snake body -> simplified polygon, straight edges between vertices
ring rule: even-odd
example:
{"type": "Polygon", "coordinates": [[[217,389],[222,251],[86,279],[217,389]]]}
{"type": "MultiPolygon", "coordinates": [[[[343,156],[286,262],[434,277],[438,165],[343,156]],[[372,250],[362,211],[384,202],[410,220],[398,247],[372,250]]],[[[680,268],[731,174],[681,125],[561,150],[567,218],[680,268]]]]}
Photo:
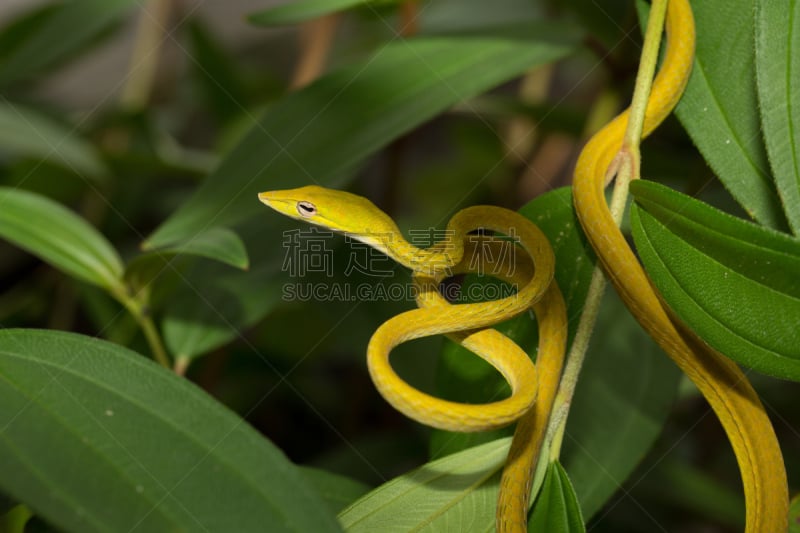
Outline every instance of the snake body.
{"type": "MultiPolygon", "coordinates": [[[[611,216],[602,190],[615,173],[615,157],[622,147],[628,116],[626,111],[601,129],[585,146],[576,165],[573,187],[574,204],[581,224],[608,277],[631,312],[645,329],[697,386],[721,421],[735,452],[743,480],[747,512],[745,531],[755,533],[785,532],[788,527],[788,495],[785,468],[776,436],[759,398],[738,366],[677,326],[669,316],[632,251],[611,216]]],[[[687,0],[669,0],[666,27],[668,44],[662,66],[655,80],[646,110],[643,137],[652,132],[675,107],[689,78],[694,56],[695,33],[692,12],[687,0]]]]}

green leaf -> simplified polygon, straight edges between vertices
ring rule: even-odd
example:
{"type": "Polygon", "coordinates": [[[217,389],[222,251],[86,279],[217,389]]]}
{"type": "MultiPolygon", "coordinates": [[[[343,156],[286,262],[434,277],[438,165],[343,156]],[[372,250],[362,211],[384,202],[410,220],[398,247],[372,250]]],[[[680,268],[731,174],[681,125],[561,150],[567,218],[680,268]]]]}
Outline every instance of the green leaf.
{"type": "Polygon", "coordinates": [[[676,114],[709,165],[739,204],[759,223],[777,229],[787,227],[779,198],[770,174],[766,153],[761,140],[761,127],[756,89],[753,40],[754,28],[752,0],[709,0],[693,4],[698,39],[693,70],[685,92],[676,110],[676,114]]]}
{"type": "Polygon", "coordinates": [[[794,497],[791,501],[789,511],[789,533],[800,533],[800,495],[794,497]]]}
{"type": "Polygon", "coordinates": [[[581,512],[572,484],[564,468],[557,461],[550,464],[541,490],[534,504],[528,524],[528,530],[533,532],[564,533],[574,533],[586,531],[581,512]]]}
{"type": "Polygon", "coordinates": [[[306,481],[323,499],[332,513],[337,513],[371,490],[368,485],[344,476],[316,468],[301,466],[299,470],[302,476],[306,481]]]}
{"type": "Polygon", "coordinates": [[[238,70],[236,61],[228,52],[199,18],[193,18],[188,25],[188,34],[190,39],[193,58],[192,67],[207,106],[219,121],[225,123],[231,121],[244,114],[248,103],[248,96],[246,88],[238,70]]]}
{"type": "Polygon", "coordinates": [[[110,290],[118,290],[123,270],[122,262],[115,249],[97,230],[73,212],[48,198],[22,190],[0,187],[0,236],[35,255],[71,276],[110,290]]]}
{"type": "Polygon", "coordinates": [[[251,326],[282,300],[281,284],[285,281],[280,278],[281,264],[274,260],[257,264],[247,272],[234,271],[223,265],[211,263],[198,263],[184,275],[184,282],[170,299],[163,318],[162,327],[165,342],[170,352],[177,358],[193,358],[208,352],[239,336],[242,329],[251,326]]]}
{"type": "Polygon", "coordinates": [[[757,1],[756,42],[756,67],[758,86],[759,107],[766,146],[778,191],[781,197],[788,221],[795,234],[800,234],[800,135],[800,84],[797,73],[800,68],[800,5],[796,2],[761,1],[757,1]]]}
{"type": "Polygon", "coordinates": [[[209,258],[234,267],[245,270],[249,267],[249,261],[244,243],[234,231],[223,227],[214,227],[179,245],[160,250],[161,253],[184,254],[209,258]]]}
{"type": "Polygon", "coordinates": [[[355,7],[369,4],[370,0],[293,0],[252,14],[247,17],[248,21],[256,25],[267,26],[294,24],[313,19],[321,16],[355,7]]]}
{"type": "Polygon", "coordinates": [[[190,240],[173,247],[169,247],[137,256],[126,268],[125,277],[142,285],[148,284],[163,271],[170,268],[168,264],[176,255],[188,255],[209,258],[230,266],[244,270],[249,269],[249,260],[244,243],[234,231],[223,227],[213,227],[190,240]]]}
{"type": "Polygon", "coordinates": [[[75,129],[61,124],[35,110],[5,100],[0,102],[0,151],[14,155],[48,160],[59,164],[85,177],[102,178],[107,173],[107,169],[92,145],[81,138],[75,129]]]}
{"type": "Polygon", "coordinates": [[[311,182],[326,186],[338,185],[367,157],[401,135],[461,100],[478,94],[537,65],[553,61],[569,52],[570,46],[541,42],[470,38],[431,38],[389,43],[365,61],[345,67],[324,77],[305,89],[287,96],[270,108],[249,133],[189,200],[149,238],[146,247],[160,247],[190,238],[193,234],[215,225],[228,225],[246,219],[263,209],[256,196],[258,191],[291,187],[311,182]]]}
{"type": "Polygon", "coordinates": [[[452,531],[487,531],[494,523],[495,508],[499,475],[507,455],[510,439],[506,438],[483,444],[426,464],[415,470],[393,479],[364,496],[342,512],[339,516],[340,522],[347,532],[363,532],[452,531]]]}
{"type": "Polygon", "coordinates": [[[104,341],[63,332],[0,329],[0,464],[2,489],[30,506],[39,515],[67,531],[338,531],[334,516],[284,455],[242,420],[188,382],[131,351],[104,341]]]}
{"type": "Polygon", "coordinates": [[[731,216],[703,203],[654,183],[636,181],[631,188],[637,203],[631,214],[635,241],[648,274],[673,313],[704,341],[733,360],[767,374],[800,381],[800,330],[797,320],[800,310],[800,240],[731,216]]]}
{"type": "MultiPolygon", "coordinates": [[[[547,16],[545,6],[526,0],[497,0],[490,2],[479,0],[440,0],[435,2],[428,2],[420,11],[418,21],[420,34],[428,35],[492,33],[496,35],[521,35],[527,37],[535,35],[539,38],[551,28],[564,32],[567,27],[547,16]],[[533,29],[539,33],[521,34],[516,30],[533,29]]],[[[573,26],[568,30],[574,30],[573,26]]]]}
{"type": "Polygon", "coordinates": [[[43,17],[35,31],[26,30],[25,37],[16,48],[3,55],[0,65],[0,85],[5,85],[40,73],[76,53],[126,16],[133,7],[140,6],[137,0],[73,0],[61,4],[43,17]]]}

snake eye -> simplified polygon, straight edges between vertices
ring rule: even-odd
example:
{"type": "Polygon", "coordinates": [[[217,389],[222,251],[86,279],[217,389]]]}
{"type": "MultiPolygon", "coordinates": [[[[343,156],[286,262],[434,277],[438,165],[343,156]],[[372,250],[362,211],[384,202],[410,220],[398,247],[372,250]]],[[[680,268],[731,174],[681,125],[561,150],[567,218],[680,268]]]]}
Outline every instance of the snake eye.
{"type": "Polygon", "coordinates": [[[315,215],[317,211],[315,205],[309,202],[305,201],[299,201],[297,204],[297,210],[300,215],[304,217],[310,217],[315,215]]]}

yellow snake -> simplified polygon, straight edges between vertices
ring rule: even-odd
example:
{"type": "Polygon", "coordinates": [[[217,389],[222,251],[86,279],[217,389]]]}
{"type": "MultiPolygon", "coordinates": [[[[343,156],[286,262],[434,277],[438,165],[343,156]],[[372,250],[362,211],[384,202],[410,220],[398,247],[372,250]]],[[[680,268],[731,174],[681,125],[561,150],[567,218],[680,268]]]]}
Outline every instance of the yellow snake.
{"type": "MultiPolygon", "coordinates": [[[[734,449],[742,476],[747,510],[746,531],[754,533],[784,533],[788,527],[788,493],[785,469],[779,445],[771,424],[757,395],[737,365],[675,325],[668,315],[635,256],[615,224],[607,207],[603,192],[604,186],[616,173],[615,157],[622,145],[628,118],[626,111],[601,129],[585,146],[576,165],[573,188],[574,204],[582,226],[606,273],[630,311],[644,328],[690,378],[706,398],[720,420],[734,449]]],[[[663,64],[655,80],[646,110],[643,137],[652,132],[672,110],[677,103],[687,82],[693,63],[695,38],[694,21],[688,0],[669,0],[666,27],[668,41],[663,64]]]]}
{"type": "Polygon", "coordinates": [[[261,193],[258,199],[282,214],[347,234],[380,250],[412,271],[418,308],[400,314],[383,323],[371,338],[367,351],[368,369],[377,388],[387,401],[404,414],[426,425],[453,431],[481,431],[501,427],[520,419],[513,439],[498,498],[497,531],[525,531],[531,476],[555,397],[563,363],[566,340],[566,308],[557,284],[553,282],[554,256],[547,238],[530,220],[515,212],[498,207],[474,206],[457,212],[447,224],[446,239],[427,249],[420,249],[407,242],[391,218],[366,199],[351,193],[312,186],[261,193]],[[389,354],[394,347],[409,340],[438,334],[445,334],[492,364],[509,383],[512,393],[508,398],[485,404],[465,404],[440,399],[413,388],[396,374],[389,363],[389,354]],[[439,283],[450,275],[487,270],[492,265],[492,274],[520,287],[514,295],[495,301],[450,305],[438,292],[439,283]],[[535,312],[539,326],[539,347],[536,367],[524,351],[511,340],[489,327],[531,309],[535,312]],[[468,234],[478,228],[516,237],[516,242],[468,234]],[[503,254],[502,246],[518,246],[527,253],[503,254]],[[492,258],[505,258],[500,265],[491,262],[492,258]]]}
{"type": "MultiPolygon", "coordinates": [[[[362,196],[309,185],[302,188],[261,193],[258,199],[282,214],[349,235],[380,250],[413,271],[419,309],[397,315],[380,326],[370,341],[367,353],[369,372],[379,391],[397,409],[421,423],[448,430],[477,431],[500,427],[519,419],[501,482],[496,518],[498,531],[525,531],[532,470],[541,445],[561,373],[567,332],[564,301],[553,279],[553,253],[543,234],[528,220],[511,211],[495,207],[478,206],[459,211],[448,224],[445,240],[426,250],[408,244],[391,218],[362,196]],[[405,341],[436,334],[446,334],[492,364],[510,384],[513,394],[504,400],[478,405],[450,402],[423,393],[402,380],[389,365],[390,350],[405,341]],[[451,305],[438,293],[439,282],[449,275],[477,270],[471,259],[488,245],[490,258],[499,256],[498,241],[468,234],[479,228],[517,237],[527,255],[518,257],[513,269],[501,268],[498,276],[522,288],[513,296],[491,302],[451,305]],[[538,319],[540,340],[536,367],[517,345],[490,327],[532,307],[538,319]]],[[[697,385],[719,417],[731,441],[742,471],[747,507],[747,533],[786,532],[788,505],[787,483],[781,454],[771,425],[755,392],[737,366],[674,326],[609,212],[602,191],[616,171],[615,158],[621,147],[629,115],[626,111],[597,133],[583,149],[575,170],[574,197],[578,217],[609,278],[640,323],[697,385]]],[[[668,46],[647,106],[643,136],[652,132],[674,108],[688,80],[694,55],[694,21],[687,0],[671,0],[666,18],[668,46]]]]}

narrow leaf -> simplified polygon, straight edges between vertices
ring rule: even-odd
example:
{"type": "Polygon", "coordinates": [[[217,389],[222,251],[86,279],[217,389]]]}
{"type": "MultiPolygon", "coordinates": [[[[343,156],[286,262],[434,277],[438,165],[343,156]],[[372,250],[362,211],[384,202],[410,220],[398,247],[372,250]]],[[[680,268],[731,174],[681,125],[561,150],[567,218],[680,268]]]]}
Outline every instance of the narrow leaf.
{"type": "Polygon", "coordinates": [[[555,60],[570,51],[569,45],[540,42],[471,38],[431,38],[389,43],[364,62],[342,68],[300,91],[289,95],[273,106],[192,197],[148,239],[147,247],[160,247],[178,242],[215,225],[228,225],[246,219],[263,209],[256,196],[260,190],[285,188],[311,182],[334,187],[368,156],[394,139],[461,100],[482,92],[535,66],[555,60]]]}
{"type": "Polygon", "coordinates": [[[762,0],[757,3],[756,38],[756,66],[758,85],[759,107],[766,146],[778,191],[783,202],[786,216],[795,234],[800,234],[800,153],[800,83],[798,72],[800,68],[800,3],[787,1],[762,0]]]}
{"type": "Polygon", "coordinates": [[[24,40],[13,50],[3,55],[0,65],[0,85],[6,85],[12,82],[27,78],[54,66],[59,62],[71,56],[125,17],[132,9],[140,4],[135,0],[73,0],[61,4],[46,15],[34,31],[28,31],[24,40]]]}
{"type": "Polygon", "coordinates": [[[178,255],[186,255],[209,258],[227,265],[244,270],[249,269],[249,261],[244,243],[236,233],[229,229],[222,227],[214,227],[179,245],[143,254],[135,258],[126,268],[125,277],[132,280],[136,280],[137,284],[144,285],[149,283],[164,270],[170,268],[167,263],[178,255]]]}
{"type": "Polygon", "coordinates": [[[534,35],[539,39],[546,35],[565,37],[569,39],[580,38],[579,31],[574,23],[566,24],[562,21],[557,21],[547,15],[542,6],[526,0],[496,0],[492,2],[486,2],[482,0],[438,0],[440,1],[427,3],[418,16],[419,32],[423,35],[445,35],[449,34],[474,35],[478,34],[529,38],[534,35]]]}
{"type": "Polygon", "coordinates": [[[60,124],[37,111],[5,100],[0,100],[0,152],[18,156],[23,156],[48,160],[63,166],[85,177],[102,178],[106,172],[106,168],[92,145],[81,138],[76,130],[60,124]]]}
{"type": "Polygon", "coordinates": [[[551,533],[582,533],[586,531],[581,512],[574,489],[566,472],[557,461],[550,464],[541,490],[534,504],[528,524],[529,531],[539,531],[551,533]]]}
{"type": "Polygon", "coordinates": [[[118,345],[70,333],[12,329],[0,330],[0,467],[0,488],[27,504],[39,515],[67,531],[337,531],[338,527],[332,514],[285,456],[247,424],[189,382],[118,345]]]}
{"type": "Polygon", "coordinates": [[[244,114],[248,104],[248,97],[247,88],[238,69],[238,64],[233,57],[199,18],[194,18],[189,22],[188,30],[193,58],[192,66],[197,80],[197,84],[204,97],[204,103],[221,123],[226,123],[244,114]]]}
{"type": "Polygon", "coordinates": [[[267,26],[293,24],[302,22],[335,12],[369,4],[369,0],[292,0],[281,4],[252,14],[247,17],[248,21],[256,25],[267,26]]]}
{"type": "Polygon", "coordinates": [[[698,36],[694,66],[685,92],[676,110],[676,114],[707,162],[724,185],[749,215],[762,224],[777,229],[784,229],[786,225],[779,198],[770,174],[766,153],[761,138],[760,120],[756,89],[753,36],[754,30],[752,0],[709,0],[693,3],[693,8],[698,36]]]}
{"type": "Polygon", "coordinates": [[[372,491],[339,514],[340,523],[349,532],[363,532],[451,531],[482,531],[481,524],[493,524],[497,491],[497,475],[502,469],[511,439],[505,438],[463,451],[429,463],[409,473],[398,477],[372,491]],[[494,483],[485,483],[492,478],[494,483]]]}
{"type": "Polygon", "coordinates": [[[36,194],[16,189],[1,187],[0,192],[0,236],[35,255],[71,276],[107,289],[118,289],[123,269],[122,262],[112,245],[93,227],[70,210],[47,198],[36,194]]]}
{"type": "Polygon", "coordinates": [[[630,187],[638,202],[631,217],[636,243],[649,276],[675,315],[708,344],[737,362],[776,377],[800,380],[800,276],[800,241],[784,234],[738,219],[691,198],[654,183],[636,182],[630,187]]]}

